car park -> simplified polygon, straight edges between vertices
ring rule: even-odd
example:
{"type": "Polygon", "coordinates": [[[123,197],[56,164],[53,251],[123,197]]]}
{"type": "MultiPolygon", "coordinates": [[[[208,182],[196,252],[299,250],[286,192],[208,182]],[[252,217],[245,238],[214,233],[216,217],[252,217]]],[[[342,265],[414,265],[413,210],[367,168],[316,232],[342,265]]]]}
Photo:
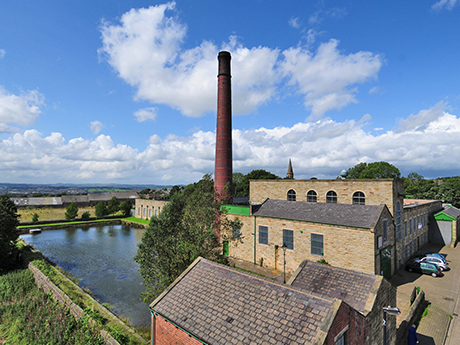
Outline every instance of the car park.
{"type": "Polygon", "coordinates": [[[415,272],[432,275],[434,277],[442,276],[443,274],[440,268],[435,264],[428,262],[424,262],[420,260],[422,259],[413,259],[406,264],[406,270],[410,272],[415,272]]]}

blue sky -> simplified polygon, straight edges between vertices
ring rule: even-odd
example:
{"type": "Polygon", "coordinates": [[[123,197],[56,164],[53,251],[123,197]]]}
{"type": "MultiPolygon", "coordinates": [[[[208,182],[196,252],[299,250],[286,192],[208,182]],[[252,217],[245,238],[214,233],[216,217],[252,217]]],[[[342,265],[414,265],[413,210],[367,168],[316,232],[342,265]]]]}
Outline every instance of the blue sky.
{"type": "Polygon", "coordinates": [[[247,173],[254,169],[264,169],[285,177],[289,158],[293,162],[295,178],[335,178],[341,171],[361,162],[387,161],[398,167],[404,176],[414,171],[426,177],[457,176],[460,169],[460,71],[458,64],[460,44],[460,4],[455,0],[399,1],[235,1],[221,2],[206,0],[165,2],[129,1],[2,1],[0,3],[0,181],[28,183],[125,183],[184,184],[196,181],[214,169],[217,73],[217,53],[227,49],[232,55],[234,171],[247,173]]]}

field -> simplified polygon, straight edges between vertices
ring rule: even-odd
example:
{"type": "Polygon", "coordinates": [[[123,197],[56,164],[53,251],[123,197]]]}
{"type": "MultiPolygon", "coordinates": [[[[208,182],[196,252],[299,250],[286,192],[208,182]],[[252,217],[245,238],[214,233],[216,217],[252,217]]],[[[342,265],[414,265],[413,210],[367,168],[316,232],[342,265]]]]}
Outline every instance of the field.
{"type": "MultiPolygon", "coordinates": [[[[18,209],[19,218],[20,222],[31,222],[33,214],[36,213],[39,217],[39,221],[65,219],[66,208],[36,208],[28,207],[26,208],[22,208],[18,209]]],[[[78,217],[80,217],[83,212],[88,211],[90,212],[90,216],[93,217],[95,216],[95,207],[85,207],[79,208],[78,217]]]]}

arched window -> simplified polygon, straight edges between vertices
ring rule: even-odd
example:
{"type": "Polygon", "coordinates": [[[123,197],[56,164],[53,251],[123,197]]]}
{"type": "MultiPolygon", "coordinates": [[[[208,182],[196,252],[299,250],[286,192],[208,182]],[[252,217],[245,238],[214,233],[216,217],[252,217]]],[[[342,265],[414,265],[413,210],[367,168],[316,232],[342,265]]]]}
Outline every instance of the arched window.
{"type": "Polygon", "coordinates": [[[326,196],[326,203],[337,203],[337,196],[336,192],[332,191],[329,191],[326,196]]]}
{"type": "Polygon", "coordinates": [[[360,205],[365,205],[365,196],[363,192],[355,192],[353,195],[353,204],[360,205]]]}
{"type": "Polygon", "coordinates": [[[315,191],[311,190],[309,192],[308,190],[307,197],[307,202],[317,202],[317,193],[315,191]]]}
{"type": "Polygon", "coordinates": [[[399,200],[396,204],[396,233],[397,241],[401,240],[402,239],[401,224],[401,206],[399,200]]]}
{"type": "Polygon", "coordinates": [[[296,201],[296,192],[292,189],[287,192],[287,200],[290,201],[296,201]]]}

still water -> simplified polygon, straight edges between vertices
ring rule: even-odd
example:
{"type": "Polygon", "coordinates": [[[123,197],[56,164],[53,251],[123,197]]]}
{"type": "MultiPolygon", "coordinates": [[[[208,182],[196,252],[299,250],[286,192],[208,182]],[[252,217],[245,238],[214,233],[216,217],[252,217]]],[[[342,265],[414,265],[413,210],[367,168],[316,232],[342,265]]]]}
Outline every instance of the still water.
{"type": "Polygon", "coordinates": [[[150,321],[149,307],[141,302],[140,295],[143,290],[142,279],[138,271],[139,265],[132,260],[137,251],[137,245],[141,240],[144,230],[134,228],[124,225],[108,225],[110,226],[69,228],[60,230],[44,230],[41,234],[31,235],[20,235],[24,240],[32,245],[59,266],[65,269],[81,280],[79,285],[89,288],[97,299],[103,303],[109,303],[114,313],[124,318],[128,318],[132,326],[148,325],[150,321]]]}

